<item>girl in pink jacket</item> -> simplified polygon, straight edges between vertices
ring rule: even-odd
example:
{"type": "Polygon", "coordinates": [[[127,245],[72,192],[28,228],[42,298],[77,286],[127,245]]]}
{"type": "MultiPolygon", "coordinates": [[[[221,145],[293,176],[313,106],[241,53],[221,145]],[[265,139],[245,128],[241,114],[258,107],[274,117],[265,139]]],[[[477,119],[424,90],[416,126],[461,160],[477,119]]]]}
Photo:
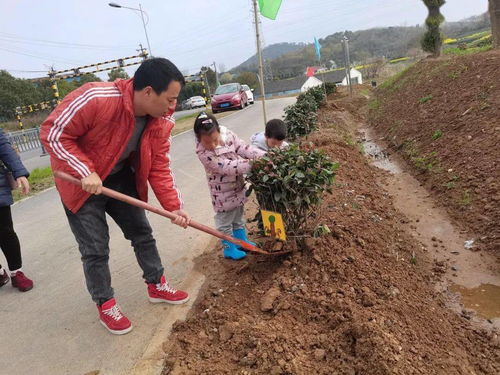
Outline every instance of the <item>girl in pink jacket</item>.
{"type": "MultiPolygon", "coordinates": [[[[241,240],[254,244],[248,240],[245,227],[244,206],[247,199],[246,194],[244,175],[250,171],[252,161],[264,155],[263,151],[255,147],[248,145],[227,128],[220,126],[214,116],[201,112],[195,120],[194,131],[197,139],[196,146],[196,152],[205,169],[212,198],[212,202],[215,212],[215,223],[218,230],[241,240]]],[[[227,241],[222,241],[224,257],[236,260],[244,258],[246,254],[242,249],[227,241]]]]}

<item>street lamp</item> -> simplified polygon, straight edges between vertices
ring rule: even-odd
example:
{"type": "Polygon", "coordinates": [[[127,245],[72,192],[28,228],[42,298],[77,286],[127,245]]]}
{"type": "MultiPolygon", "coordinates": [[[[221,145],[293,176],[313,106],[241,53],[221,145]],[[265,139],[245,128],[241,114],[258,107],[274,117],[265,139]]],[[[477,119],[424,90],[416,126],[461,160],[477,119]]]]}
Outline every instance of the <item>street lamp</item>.
{"type": "Polygon", "coordinates": [[[139,8],[135,8],[124,6],[121,5],[113,2],[107,4],[111,7],[118,8],[123,8],[132,10],[140,12],[146,38],[150,55],[153,56],[146,28],[146,24],[144,19],[144,15],[145,13],[148,18],[148,22],[149,22],[149,18],[146,12],[142,10],[142,8],[141,4],[139,4],[139,8]]]}

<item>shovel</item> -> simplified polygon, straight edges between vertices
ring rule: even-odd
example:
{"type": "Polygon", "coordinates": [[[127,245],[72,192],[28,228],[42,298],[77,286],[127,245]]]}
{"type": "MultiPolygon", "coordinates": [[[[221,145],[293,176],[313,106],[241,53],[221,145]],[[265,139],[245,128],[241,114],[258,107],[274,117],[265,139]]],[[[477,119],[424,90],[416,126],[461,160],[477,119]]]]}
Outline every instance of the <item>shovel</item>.
{"type": "MultiPolygon", "coordinates": [[[[251,252],[268,255],[279,255],[288,253],[288,251],[269,252],[259,248],[246,242],[225,234],[212,228],[197,222],[191,220],[188,226],[201,231],[207,233],[220,239],[228,241],[251,252]]],[[[102,194],[115,199],[160,215],[172,220],[176,219],[178,215],[161,208],[153,206],[140,200],[102,186],[102,194]]],[[[81,181],[61,171],[55,171],[54,176],[60,179],[71,183],[78,186],[81,186],[81,181]]]]}

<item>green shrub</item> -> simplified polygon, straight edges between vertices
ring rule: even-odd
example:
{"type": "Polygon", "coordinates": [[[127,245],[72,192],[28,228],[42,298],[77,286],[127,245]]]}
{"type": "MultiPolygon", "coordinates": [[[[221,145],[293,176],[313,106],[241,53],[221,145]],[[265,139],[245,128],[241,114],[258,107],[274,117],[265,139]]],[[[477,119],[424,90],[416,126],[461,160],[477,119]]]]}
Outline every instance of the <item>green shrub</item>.
{"type": "Polygon", "coordinates": [[[318,108],[316,101],[310,96],[304,96],[299,99],[296,104],[289,106],[285,108],[285,116],[284,120],[287,126],[288,132],[288,136],[292,141],[308,135],[313,131],[317,129],[317,116],[316,112],[318,108]]]}
{"type": "Polygon", "coordinates": [[[292,235],[304,234],[308,232],[309,221],[319,206],[325,192],[331,193],[331,188],[334,182],[336,171],[339,165],[331,160],[324,152],[317,150],[305,151],[295,144],[286,149],[280,150],[272,150],[263,157],[255,161],[247,178],[250,183],[250,190],[255,192],[262,209],[273,211],[282,214],[287,232],[292,235]]]}
{"type": "Polygon", "coordinates": [[[329,95],[335,93],[337,90],[337,85],[334,83],[330,82],[326,82],[325,85],[325,87],[327,95],[329,95]]]}

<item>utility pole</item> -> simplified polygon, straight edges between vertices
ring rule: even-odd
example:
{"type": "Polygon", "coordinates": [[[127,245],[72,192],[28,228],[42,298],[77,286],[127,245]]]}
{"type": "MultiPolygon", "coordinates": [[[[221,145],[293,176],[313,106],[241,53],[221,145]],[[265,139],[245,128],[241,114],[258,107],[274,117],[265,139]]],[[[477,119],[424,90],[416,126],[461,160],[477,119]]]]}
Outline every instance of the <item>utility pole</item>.
{"type": "Polygon", "coordinates": [[[147,59],[148,55],[148,54],[147,50],[144,49],[142,43],[139,43],[139,47],[141,48],[135,50],[140,53],[143,57],[143,59],[147,59]]]}
{"type": "Polygon", "coordinates": [[[151,56],[153,56],[153,54],[151,48],[149,39],[146,28],[146,24],[144,18],[144,13],[145,13],[142,9],[142,7],[140,3],[139,6],[141,17],[143,23],[143,27],[145,32],[146,39],[148,46],[149,51],[148,51],[151,56]]]}
{"type": "Polygon", "coordinates": [[[267,122],[266,110],[265,97],[264,77],[263,68],[263,62],[261,48],[260,40],[259,23],[258,9],[257,4],[257,0],[253,0],[254,16],[255,22],[256,42],[257,50],[259,65],[259,77],[262,99],[263,110],[264,126],[267,122]]]}
{"type": "Polygon", "coordinates": [[[344,35],[344,37],[342,41],[344,50],[345,62],[346,76],[347,82],[349,86],[350,95],[352,98],[352,87],[350,74],[351,70],[350,63],[349,46],[348,43],[349,41],[346,35],[344,35]]]}
{"type": "Polygon", "coordinates": [[[207,104],[210,99],[211,101],[211,93],[208,78],[207,74],[208,70],[209,69],[204,69],[206,70],[201,70],[201,71],[203,82],[201,83],[205,85],[208,92],[208,98],[206,98],[207,104]]]}
{"type": "Polygon", "coordinates": [[[216,64],[214,61],[213,63],[212,66],[213,64],[216,80],[216,88],[220,85],[217,69],[216,64]]]}

